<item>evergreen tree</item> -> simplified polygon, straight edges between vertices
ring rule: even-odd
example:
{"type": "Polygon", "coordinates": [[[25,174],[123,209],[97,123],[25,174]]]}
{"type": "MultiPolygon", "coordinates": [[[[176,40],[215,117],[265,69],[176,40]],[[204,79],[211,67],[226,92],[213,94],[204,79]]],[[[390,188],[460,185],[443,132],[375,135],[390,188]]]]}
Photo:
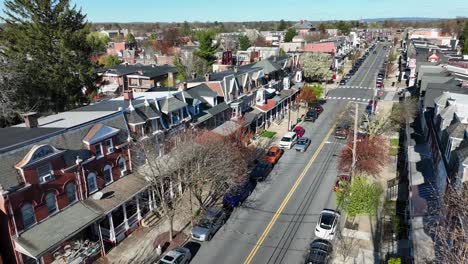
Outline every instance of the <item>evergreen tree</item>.
{"type": "Polygon", "coordinates": [[[244,35],[243,35],[239,37],[239,42],[240,50],[244,51],[248,49],[251,45],[250,41],[248,37],[244,35]]]}
{"type": "Polygon", "coordinates": [[[462,37],[460,37],[461,42],[463,43],[462,46],[462,54],[467,55],[468,55],[468,22],[466,22],[465,25],[463,32],[462,37]]]}
{"type": "Polygon", "coordinates": [[[199,40],[199,45],[198,49],[193,53],[202,60],[204,66],[203,72],[208,72],[210,66],[212,66],[216,59],[215,55],[217,50],[219,46],[219,43],[214,44],[213,41],[215,38],[215,32],[212,30],[208,30],[204,31],[198,31],[196,35],[198,42],[199,40]]]}
{"type": "Polygon", "coordinates": [[[126,36],[125,41],[128,43],[135,43],[136,41],[136,40],[133,34],[132,33],[128,33],[126,36]]]}
{"type": "Polygon", "coordinates": [[[77,106],[85,102],[86,98],[82,91],[82,87],[92,88],[95,75],[94,67],[89,59],[93,49],[86,40],[90,27],[86,21],[86,16],[74,7],[70,7],[70,0],[4,0],[4,14],[2,18],[5,23],[4,29],[0,34],[0,39],[5,59],[23,71],[25,77],[18,80],[23,83],[18,87],[15,98],[19,99],[19,103],[25,110],[34,107],[39,111],[49,111],[60,112],[77,106]]]}
{"type": "Polygon", "coordinates": [[[296,30],[293,28],[289,28],[286,33],[285,36],[285,37],[284,41],[287,42],[291,42],[292,40],[297,34],[296,30]]]}
{"type": "Polygon", "coordinates": [[[287,23],[282,19],[281,19],[278,25],[277,30],[279,31],[283,31],[287,29],[288,27],[288,23],[287,23]]]}

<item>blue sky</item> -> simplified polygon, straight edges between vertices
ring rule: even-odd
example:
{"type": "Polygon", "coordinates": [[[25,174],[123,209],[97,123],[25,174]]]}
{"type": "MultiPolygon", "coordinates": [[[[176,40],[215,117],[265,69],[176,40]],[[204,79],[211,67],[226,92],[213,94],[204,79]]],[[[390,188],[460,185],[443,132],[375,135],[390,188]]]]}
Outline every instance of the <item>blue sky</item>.
{"type": "MultiPolygon", "coordinates": [[[[244,21],[277,20],[283,19],[288,20],[354,20],[362,18],[401,17],[425,17],[452,18],[458,16],[468,16],[468,0],[338,0],[240,0],[132,0],[71,0],[87,14],[89,22],[171,22],[192,21],[244,21]]],[[[3,8],[3,0],[0,1],[3,8]]]]}

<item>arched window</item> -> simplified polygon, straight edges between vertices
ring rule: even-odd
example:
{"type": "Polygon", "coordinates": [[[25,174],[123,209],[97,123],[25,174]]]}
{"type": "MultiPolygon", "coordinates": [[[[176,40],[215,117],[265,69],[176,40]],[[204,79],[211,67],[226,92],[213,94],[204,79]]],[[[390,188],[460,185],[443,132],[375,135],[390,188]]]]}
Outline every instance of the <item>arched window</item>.
{"type": "Polygon", "coordinates": [[[110,165],[106,165],[104,168],[104,177],[106,184],[108,184],[112,182],[113,182],[112,173],[112,167],[110,165]]]}
{"type": "Polygon", "coordinates": [[[21,207],[21,211],[24,229],[28,228],[36,222],[34,212],[33,206],[29,203],[26,204],[25,204],[21,207]]]}
{"type": "Polygon", "coordinates": [[[71,182],[67,184],[65,188],[66,194],[70,203],[74,202],[76,199],[76,190],[75,183],[71,182]]]}
{"type": "Polygon", "coordinates": [[[126,164],[126,160],[124,158],[120,158],[118,162],[119,166],[119,171],[120,169],[121,176],[125,176],[127,171],[126,164]]]}
{"type": "Polygon", "coordinates": [[[93,173],[89,173],[87,177],[88,192],[91,193],[95,192],[98,188],[96,180],[96,175],[93,173]]]}
{"type": "Polygon", "coordinates": [[[54,213],[57,209],[56,196],[54,193],[50,192],[48,192],[45,198],[48,211],[49,215],[50,214],[54,213]]]}

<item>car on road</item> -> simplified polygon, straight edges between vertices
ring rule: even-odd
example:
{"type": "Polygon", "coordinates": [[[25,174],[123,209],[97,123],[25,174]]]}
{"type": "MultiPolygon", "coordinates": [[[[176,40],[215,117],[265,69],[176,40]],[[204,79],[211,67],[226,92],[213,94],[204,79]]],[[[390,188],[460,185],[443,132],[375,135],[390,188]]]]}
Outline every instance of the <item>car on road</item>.
{"type": "Polygon", "coordinates": [[[211,240],[214,235],[217,231],[225,222],[227,218],[226,212],[221,208],[215,207],[207,210],[206,212],[197,224],[192,228],[191,233],[191,238],[195,240],[202,241],[207,241],[211,240]]]}
{"type": "Polygon", "coordinates": [[[313,108],[317,113],[317,115],[320,115],[323,111],[323,107],[321,105],[317,104],[316,103],[313,107],[313,108]]]}
{"type": "Polygon", "coordinates": [[[350,125],[346,123],[341,123],[335,127],[334,136],[337,139],[347,139],[350,131],[350,125]]]}
{"type": "Polygon", "coordinates": [[[282,148],[284,148],[291,149],[293,146],[297,141],[297,134],[294,132],[288,132],[282,137],[279,143],[279,147],[282,148]]]}
{"type": "Polygon", "coordinates": [[[383,84],[381,83],[376,83],[376,87],[379,88],[383,88],[383,84]]]}
{"type": "Polygon", "coordinates": [[[250,173],[250,179],[259,181],[263,181],[269,174],[272,170],[273,166],[271,163],[267,162],[260,162],[258,163],[257,163],[250,173]]]}
{"type": "Polygon", "coordinates": [[[344,78],[345,80],[349,80],[351,77],[351,75],[349,73],[345,75],[344,78]]]}
{"type": "Polygon", "coordinates": [[[299,139],[305,134],[305,129],[301,126],[297,125],[299,126],[295,126],[293,129],[293,132],[295,132],[297,136],[298,140],[299,139]]]}
{"type": "Polygon", "coordinates": [[[375,50],[374,49],[373,54],[377,54],[377,51],[375,50]]]}
{"type": "Polygon", "coordinates": [[[191,253],[189,249],[184,247],[178,247],[168,252],[159,260],[158,264],[188,264],[192,258],[191,253]]]}
{"type": "Polygon", "coordinates": [[[345,85],[346,83],[346,81],[347,80],[343,79],[339,82],[339,85],[345,85]]]}
{"type": "Polygon", "coordinates": [[[242,204],[243,201],[251,194],[255,187],[255,185],[252,181],[248,180],[247,180],[238,185],[230,188],[223,198],[223,204],[224,208],[231,209],[238,206],[242,204]]]}
{"type": "Polygon", "coordinates": [[[316,122],[314,121],[318,118],[318,114],[316,110],[314,109],[309,109],[305,116],[304,120],[307,121],[316,122]]]}
{"type": "Polygon", "coordinates": [[[316,239],[310,244],[309,249],[308,255],[306,261],[307,264],[326,264],[331,263],[331,258],[333,249],[332,245],[329,241],[321,239],[316,239]]]}
{"type": "Polygon", "coordinates": [[[315,230],[315,235],[319,238],[325,239],[328,240],[333,240],[334,237],[336,232],[337,227],[338,227],[341,214],[337,211],[329,209],[325,209],[321,211],[315,230]]]}
{"type": "Polygon", "coordinates": [[[305,137],[301,137],[298,141],[295,146],[295,150],[297,151],[304,152],[306,151],[311,142],[311,140],[309,138],[305,137]]]}
{"type": "Polygon", "coordinates": [[[269,148],[263,159],[266,162],[273,163],[271,164],[276,164],[280,158],[282,154],[283,150],[282,150],[278,147],[274,146],[269,148]]]}
{"type": "Polygon", "coordinates": [[[345,174],[337,176],[337,178],[334,187],[333,191],[336,192],[340,191],[340,192],[345,190],[349,185],[351,181],[351,176],[349,175],[348,175],[345,174]]]}

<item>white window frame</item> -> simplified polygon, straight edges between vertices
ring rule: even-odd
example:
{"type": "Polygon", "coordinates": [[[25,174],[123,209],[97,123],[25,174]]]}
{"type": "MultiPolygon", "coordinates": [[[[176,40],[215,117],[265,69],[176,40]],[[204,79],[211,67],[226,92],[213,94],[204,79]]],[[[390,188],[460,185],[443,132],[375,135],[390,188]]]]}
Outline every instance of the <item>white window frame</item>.
{"type": "Polygon", "coordinates": [[[107,185],[111,184],[114,180],[113,181],[112,168],[110,165],[106,165],[103,170],[103,177],[105,181],[106,186],[107,185]],[[110,173],[110,181],[108,182],[107,183],[106,176],[106,171],[109,171],[110,173]]]}
{"type": "Polygon", "coordinates": [[[36,170],[39,182],[41,184],[47,183],[55,179],[53,172],[51,163],[47,163],[37,167],[36,170]],[[49,173],[44,175],[40,175],[39,169],[42,168],[46,167],[47,166],[48,167],[47,171],[49,171],[49,173]]]}
{"type": "Polygon", "coordinates": [[[121,157],[120,159],[119,157],[118,164],[119,168],[121,177],[126,176],[127,174],[127,168],[126,161],[125,159],[121,157]],[[122,170],[121,166],[120,166],[123,161],[124,169],[122,170]]]}
{"type": "Polygon", "coordinates": [[[96,192],[99,188],[97,184],[97,177],[95,173],[91,172],[86,176],[86,183],[88,187],[88,190],[89,194],[96,192]],[[92,180],[95,187],[93,190],[91,190],[89,182],[90,182],[90,177],[92,177],[92,180]]]}
{"type": "Polygon", "coordinates": [[[76,184],[74,182],[70,182],[65,185],[65,191],[70,204],[76,201],[77,201],[76,188],[76,184]],[[73,186],[73,190],[74,200],[70,200],[69,191],[70,186],[73,186]]]}
{"type": "Polygon", "coordinates": [[[48,194],[47,192],[45,198],[46,206],[48,211],[48,215],[51,215],[57,212],[58,211],[57,198],[56,194],[52,192],[48,192],[48,194]],[[55,207],[54,211],[51,212],[49,208],[48,197],[53,197],[54,199],[55,207]]]}
{"type": "Polygon", "coordinates": [[[105,142],[107,154],[111,154],[114,153],[114,148],[112,138],[108,138],[110,139],[105,140],[105,142]],[[110,146],[109,148],[108,142],[110,142],[110,146]]]}
{"type": "Polygon", "coordinates": [[[96,159],[99,159],[103,157],[104,155],[103,150],[102,143],[97,143],[93,145],[95,149],[96,157],[96,159]],[[100,150],[100,155],[97,154],[97,146],[99,146],[100,150]]]}
{"type": "Polygon", "coordinates": [[[23,205],[20,210],[21,210],[21,213],[23,225],[23,229],[26,229],[34,225],[37,221],[36,219],[33,205],[31,203],[27,203],[23,205]],[[32,224],[26,225],[25,220],[25,209],[27,205],[31,210],[31,211],[33,222],[30,223],[32,224]]]}

